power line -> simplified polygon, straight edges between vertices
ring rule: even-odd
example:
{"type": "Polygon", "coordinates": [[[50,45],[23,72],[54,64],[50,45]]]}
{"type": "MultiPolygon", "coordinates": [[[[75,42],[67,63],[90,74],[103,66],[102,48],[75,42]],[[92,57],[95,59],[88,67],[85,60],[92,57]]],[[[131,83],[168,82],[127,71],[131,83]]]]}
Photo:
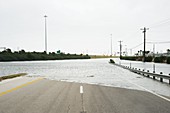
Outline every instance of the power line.
{"type": "Polygon", "coordinates": [[[159,44],[170,43],[170,41],[164,41],[162,42],[147,42],[145,43],[155,44],[159,44]]]}
{"type": "Polygon", "coordinates": [[[132,49],[134,49],[142,45],[144,43],[141,43],[131,48],[132,49]]]}
{"type": "Polygon", "coordinates": [[[161,21],[155,23],[151,25],[150,24],[150,28],[158,27],[159,26],[163,24],[165,24],[169,22],[170,22],[170,18],[166,18],[168,19],[165,19],[161,21]]]}
{"type": "MultiPolygon", "coordinates": [[[[163,41],[161,42],[147,42],[145,43],[152,44],[159,44],[170,43],[170,41],[163,41]]],[[[127,50],[131,50],[136,48],[144,44],[142,43],[141,43],[127,50]]]]}

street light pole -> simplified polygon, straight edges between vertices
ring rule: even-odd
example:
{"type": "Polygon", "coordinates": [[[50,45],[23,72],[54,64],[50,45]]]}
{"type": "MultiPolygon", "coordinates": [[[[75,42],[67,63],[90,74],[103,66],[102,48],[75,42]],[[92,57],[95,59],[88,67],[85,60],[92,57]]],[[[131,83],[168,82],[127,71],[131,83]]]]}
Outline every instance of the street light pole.
{"type": "Polygon", "coordinates": [[[46,15],[44,16],[45,20],[45,51],[47,54],[47,21],[46,20],[47,16],[46,15]]]}
{"type": "Polygon", "coordinates": [[[153,45],[153,58],[155,58],[155,42],[153,45]]]}
{"type": "Polygon", "coordinates": [[[112,55],[112,33],[111,35],[111,57],[112,55]]]}

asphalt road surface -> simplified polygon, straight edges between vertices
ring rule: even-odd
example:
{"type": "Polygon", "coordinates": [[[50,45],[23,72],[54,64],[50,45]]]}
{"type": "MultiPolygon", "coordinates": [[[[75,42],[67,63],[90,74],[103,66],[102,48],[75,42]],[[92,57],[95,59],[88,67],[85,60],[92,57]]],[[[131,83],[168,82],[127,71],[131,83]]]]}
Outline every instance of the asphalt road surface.
{"type": "Polygon", "coordinates": [[[148,92],[118,88],[108,87],[96,85],[92,85],[76,83],[72,83],[55,81],[43,79],[42,80],[38,80],[7,91],[6,93],[0,93],[0,113],[170,113],[170,102],[148,92]]]}

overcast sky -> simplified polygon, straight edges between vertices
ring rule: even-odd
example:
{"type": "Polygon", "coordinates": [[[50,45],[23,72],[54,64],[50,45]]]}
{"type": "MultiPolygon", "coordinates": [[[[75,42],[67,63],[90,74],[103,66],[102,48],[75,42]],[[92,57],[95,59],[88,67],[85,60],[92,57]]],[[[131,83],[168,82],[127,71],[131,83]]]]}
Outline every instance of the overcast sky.
{"type": "MultiPolygon", "coordinates": [[[[141,28],[146,27],[150,29],[146,32],[147,38],[147,42],[170,42],[170,0],[0,0],[0,47],[6,47],[10,48],[14,51],[18,50],[23,49],[27,51],[44,51],[44,15],[47,15],[48,43],[48,52],[60,50],[67,53],[110,54],[110,41],[111,37],[110,34],[112,34],[113,42],[113,53],[118,52],[119,50],[119,45],[118,41],[122,41],[124,51],[126,47],[128,50],[140,44],[143,43],[143,34],[141,28]]],[[[165,43],[163,44],[156,44],[156,52],[162,52],[169,48],[170,50],[170,43],[165,43]]],[[[147,43],[147,50],[153,50],[153,44],[147,43]]],[[[143,44],[141,46],[134,48],[133,52],[143,49],[143,44]]]]}

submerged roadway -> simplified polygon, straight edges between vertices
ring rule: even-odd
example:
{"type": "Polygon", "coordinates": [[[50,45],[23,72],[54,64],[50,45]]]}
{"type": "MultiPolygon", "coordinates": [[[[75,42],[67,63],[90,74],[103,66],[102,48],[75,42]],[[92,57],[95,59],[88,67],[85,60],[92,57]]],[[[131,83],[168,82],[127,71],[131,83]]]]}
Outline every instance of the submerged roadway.
{"type": "Polygon", "coordinates": [[[17,81],[24,81],[25,78],[22,78],[5,83],[0,84],[0,113],[170,113],[170,101],[159,97],[149,92],[119,88],[109,87],[97,85],[83,84],[79,83],[67,82],[63,82],[59,81],[35,78],[35,80],[25,81],[25,83],[19,84],[16,86],[10,85],[12,86],[8,87],[11,83],[15,84],[15,82],[20,83],[17,81]]]}

